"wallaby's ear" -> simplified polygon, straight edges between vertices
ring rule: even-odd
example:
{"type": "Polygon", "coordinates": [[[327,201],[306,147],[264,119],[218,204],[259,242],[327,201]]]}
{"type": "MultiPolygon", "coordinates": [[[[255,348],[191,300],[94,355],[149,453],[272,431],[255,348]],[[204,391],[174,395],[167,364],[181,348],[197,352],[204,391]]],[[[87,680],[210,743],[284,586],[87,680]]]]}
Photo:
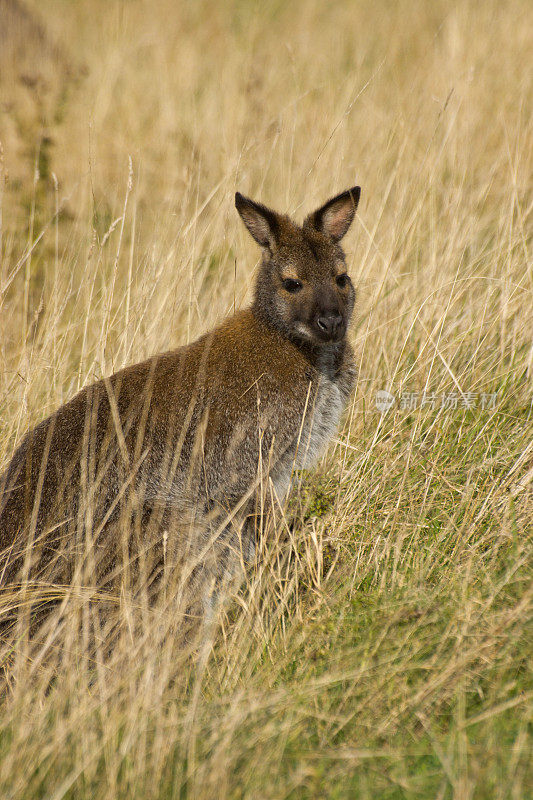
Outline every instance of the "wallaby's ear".
{"type": "Polygon", "coordinates": [[[337,242],[341,240],[348,230],[354,218],[359,201],[361,192],[360,186],[356,186],[338,195],[331,199],[307,218],[305,224],[310,226],[323,233],[329,236],[333,241],[337,242]]]}
{"type": "Polygon", "coordinates": [[[277,214],[261,204],[255,202],[237,192],[235,196],[235,205],[246,227],[254,239],[261,247],[271,249],[275,243],[279,230],[279,224],[277,214]]]}

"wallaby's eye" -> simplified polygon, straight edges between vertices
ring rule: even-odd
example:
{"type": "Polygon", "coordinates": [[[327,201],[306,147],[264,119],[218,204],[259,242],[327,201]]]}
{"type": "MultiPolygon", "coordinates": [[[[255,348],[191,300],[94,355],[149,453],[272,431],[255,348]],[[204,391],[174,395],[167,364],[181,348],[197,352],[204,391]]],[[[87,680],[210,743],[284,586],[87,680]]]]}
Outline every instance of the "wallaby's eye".
{"type": "Polygon", "coordinates": [[[283,281],[283,287],[287,292],[291,293],[295,293],[301,290],[303,286],[302,282],[298,280],[289,278],[283,281]]]}
{"type": "Polygon", "coordinates": [[[338,287],[342,289],[345,288],[348,284],[349,280],[349,276],[345,273],[344,274],[338,275],[336,278],[336,283],[338,287]]]}

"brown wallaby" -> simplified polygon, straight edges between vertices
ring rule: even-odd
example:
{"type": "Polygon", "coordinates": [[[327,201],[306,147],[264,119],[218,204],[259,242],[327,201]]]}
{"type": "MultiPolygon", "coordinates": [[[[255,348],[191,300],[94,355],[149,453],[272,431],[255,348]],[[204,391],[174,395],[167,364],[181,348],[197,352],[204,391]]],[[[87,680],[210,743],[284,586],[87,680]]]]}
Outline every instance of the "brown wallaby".
{"type": "Polygon", "coordinates": [[[29,579],[71,581],[77,558],[100,579],[117,570],[124,552],[140,561],[164,537],[166,555],[175,566],[192,557],[196,571],[206,570],[215,582],[230,569],[231,560],[247,559],[254,550],[254,527],[259,489],[266,486],[282,500],[289,488],[293,470],[312,465],[334,434],[357,373],[345,334],[354,308],[355,293],[339,243],[353,221],[361,190],[357,186],[335,197],[305,219],[303,226],[237,193],[234,203],[246,227],[263,251],[252,306],[235,314],[193,343],[126,368],[86,388],[24,436],[0,482],[0,585],[29,579]],[[128,528],[128,541],[119,533],[128,528]]]}

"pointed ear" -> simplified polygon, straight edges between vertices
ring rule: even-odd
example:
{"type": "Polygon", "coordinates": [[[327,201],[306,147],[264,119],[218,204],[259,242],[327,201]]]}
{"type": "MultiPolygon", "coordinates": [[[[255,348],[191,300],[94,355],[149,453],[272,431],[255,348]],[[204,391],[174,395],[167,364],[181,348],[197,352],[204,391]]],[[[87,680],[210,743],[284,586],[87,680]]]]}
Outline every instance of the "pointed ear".
{"type": "Polygon", "coordinates": [[[261,247],[271,249],[275,243],[279,232],[279,228],[278,215],[263,205],[255,202],[237,192],[235,196],[235,205],[246,227],[254,239],[261,247]]]}
{"type": "Polygon", "coordinates": [[[359,201],[361,191],[360,187],[356,186],[334,197],[307,218],[305,224],[310,226],[330,237],[333,241],[337,242],[341,240],[348,230],[354,218],[359,201]]]}

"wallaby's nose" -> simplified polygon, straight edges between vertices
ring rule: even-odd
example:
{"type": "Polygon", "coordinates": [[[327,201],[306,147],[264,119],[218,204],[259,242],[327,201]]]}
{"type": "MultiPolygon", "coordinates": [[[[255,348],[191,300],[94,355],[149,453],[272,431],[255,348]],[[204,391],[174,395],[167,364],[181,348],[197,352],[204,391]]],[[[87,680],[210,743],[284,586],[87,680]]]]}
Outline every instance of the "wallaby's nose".
{"type": "Polygon", "coordinates": [[[319,314],[316,318],[316,325],[317,327],[324,337],[331,338],[335,338],[337,335],[342,322],[342,315],[337,312],[327,313],[319,314]]]}

